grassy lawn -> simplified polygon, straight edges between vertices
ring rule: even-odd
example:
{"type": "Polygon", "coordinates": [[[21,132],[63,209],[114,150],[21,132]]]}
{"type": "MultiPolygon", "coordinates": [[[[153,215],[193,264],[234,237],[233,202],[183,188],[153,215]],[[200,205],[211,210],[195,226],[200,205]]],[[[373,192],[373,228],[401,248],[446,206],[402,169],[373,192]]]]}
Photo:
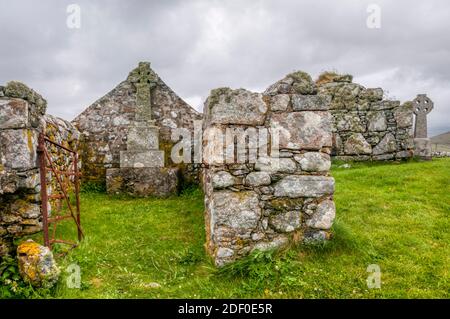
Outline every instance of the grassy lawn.
{"type": "Polygon", "coordinates": [[[416,162],[397,164],[355,164],[349,169],[334,165],[333,172],[336,182],[337,219],[334,226],[335,239],[325,245],[310,247],[291,247],[284,252],[258,254],[218,272],[204,253],[204,243],[203,196],[197,189],[178,198],[162,199],[133,199],[126,197],[113,197],[100,193],[83,193],[82,198],[82,223],[87,237],[81,245],[59,261],[63,275],[52,296],[58,298],[449,298],[450,284],[449,266],[450,262],[450,159],[437,159],[430,162],[416,162]],[[82,268],[82,289],[67,289],[65,268],[73,262],[82,268]],[[382,289],[367,289],[366,279],[369,274],[366,270],[369,264],[378,264],[381,269],[382,289]]]}

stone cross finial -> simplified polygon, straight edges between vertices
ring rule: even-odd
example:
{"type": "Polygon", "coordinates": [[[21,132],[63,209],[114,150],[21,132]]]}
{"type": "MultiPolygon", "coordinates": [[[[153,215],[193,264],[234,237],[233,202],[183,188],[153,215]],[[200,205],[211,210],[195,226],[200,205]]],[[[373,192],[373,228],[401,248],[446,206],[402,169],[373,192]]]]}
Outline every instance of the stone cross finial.
{"type": "Polygon", "coordinates": [[[140,121],[148,123],[152,123],[151,108],[151,92],[152,88],[156,86],[157,79],[151,71],[150,64],[149,62],[140,62],[138,67],[137,74],[137,80],[135,83],[137,91],[136,94],[137,111],[136,116],[137,121],[140,121]]]}
{"type": "Polygon", "coordinates": [[[419,94],[413,101],[413,111],[416,116],[415,119],[415,123],[414,138],[427,138],[427,114],[431,112],[435,104],[424,94],[419,94]]]}

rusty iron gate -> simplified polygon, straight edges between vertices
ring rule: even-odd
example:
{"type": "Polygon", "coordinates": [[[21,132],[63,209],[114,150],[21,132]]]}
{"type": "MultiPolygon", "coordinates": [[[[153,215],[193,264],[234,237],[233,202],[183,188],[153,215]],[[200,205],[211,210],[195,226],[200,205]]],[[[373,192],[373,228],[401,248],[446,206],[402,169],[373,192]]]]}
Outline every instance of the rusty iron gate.
{"type": "Polygon", "coordinates": [[[40,176],[41,188],[41,210],[43,218],[43,229],[44,245],[52,249],[54,243],[70,245],[72,249],[77,246],[84,236],[80,219],[80,175],[78,164],[78,153],[53,141],[40,132],[38,144],[38,152],[40,176]],[[78,238],[78,242],[56,237],[58,223],[72,218],[76,226],[78,238]],[[66,165],[62,165],[56,166],[55,161],[58,161],[58,155],[54,158],[56,153],[57,154],[66,161],[66,165]],[[71,202],[71,192],[73,192],[75,199],[75,206],[71,202]],[[49,185],[51,188],[50,193],[48,189],[49,185]],[[51,203],[56,203],[53,208],[51,203]],[[49,206],[51,210],[49,213],[49,206]]]}

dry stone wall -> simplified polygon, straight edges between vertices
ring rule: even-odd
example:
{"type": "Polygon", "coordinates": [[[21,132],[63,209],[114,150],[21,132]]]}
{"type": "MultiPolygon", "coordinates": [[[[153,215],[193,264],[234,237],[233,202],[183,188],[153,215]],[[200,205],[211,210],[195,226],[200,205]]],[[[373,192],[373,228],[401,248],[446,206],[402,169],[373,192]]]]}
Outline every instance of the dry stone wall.
{"type": "Polygon", "coordinates": [[[414,145],[412,136],[413,114],[412,102],[407,102],[401,105],[399,101],[388,100],[383,98],[384,94],[382,88],[367,88],[352,82],[352,77],[348,75],[336,75],[328,77],[326,81],[318,81],[318,94],[330,101],[330,111],[333,117],[333,155],[339,160],[354,160],[359,161],[404,159],[412,157],[414,145]]]}
{"type": "Polygon", "coordinates": [[[286,245],[291,241],[319,241],[329,239],[331,234],[330,230],[335,217],[334,192],[334,180],[329,173],[331,164],[330,157],[332,142],[332,117],[329,111],[328,100],[316,94],[316,86],[307,73],[295,72],[271,86],[262,94],[241,89],[235,90],[223,88],[213,90],[205,103],[204,135],[203,140],[203,174],[206,216],[207,249],[218,267],[231,262],[255,250],[275,249],[286,245]]]}
{"type": "MultiPolygon", "coordinates": [[[[45,114],[47,103],[45,99],[37,93],[22,83],[13,81],[4,86],[0,86],[0,256],[7,254],[13,248],[13,239],[36,233],[42,229],[42,216],[40,210],[40,178],[37,160],[38,134],[47,130],[49,136],[56,141],[68,147],[77,147],[79,132],[67,121],[45,114]]],[[[50,150],[50,154],[55,160],[58,169],[66,160],[64,156],[50,150]]],[[[51,191],[51,184],[48,191],[51,191]]]]}

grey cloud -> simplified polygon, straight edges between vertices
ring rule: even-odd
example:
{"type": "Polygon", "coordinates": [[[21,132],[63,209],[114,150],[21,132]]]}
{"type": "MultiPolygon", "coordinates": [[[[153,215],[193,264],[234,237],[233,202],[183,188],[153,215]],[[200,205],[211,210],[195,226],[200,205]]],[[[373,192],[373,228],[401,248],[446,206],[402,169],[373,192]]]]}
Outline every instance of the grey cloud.
{"type": "Polygon", "coordinates": [[[332,69],[352,74],[365,85],[382,87],[401,100],[412,99],[418,93],[428,93],[436,103],[429,122],[431,135],[450,130],[450,92],[450,43],[447,39],[450,28],[450,3],[445,0],[423,1],[354,1],[350,0],[328,1],[323,0],[287,1],[212,1],[208,0],[186,1],[108,1],[102,0],[92,1],[18,0],[14,1],[0,0],[0,27],[1,35],[0,84],[12,79],[22,80],[43,94],[49,100],[49,112],[69,120],[125,78],[128,72],[141,60],[149,60],[160,75],[179,95],[201,108],[200,101],[206,97],[212,88],[220,86],[244,87],[256,90],[262,90],[294,69],[302,69],[316,76],[322,71],[332,69]],[[80,4],[82,12],[82,27],[78,31],[66,28],[66,6],[72,3],[80,4]],[[382,11],[381,29],[374,30],[366,28],[367,4],[378,3],[382,11]]]}

